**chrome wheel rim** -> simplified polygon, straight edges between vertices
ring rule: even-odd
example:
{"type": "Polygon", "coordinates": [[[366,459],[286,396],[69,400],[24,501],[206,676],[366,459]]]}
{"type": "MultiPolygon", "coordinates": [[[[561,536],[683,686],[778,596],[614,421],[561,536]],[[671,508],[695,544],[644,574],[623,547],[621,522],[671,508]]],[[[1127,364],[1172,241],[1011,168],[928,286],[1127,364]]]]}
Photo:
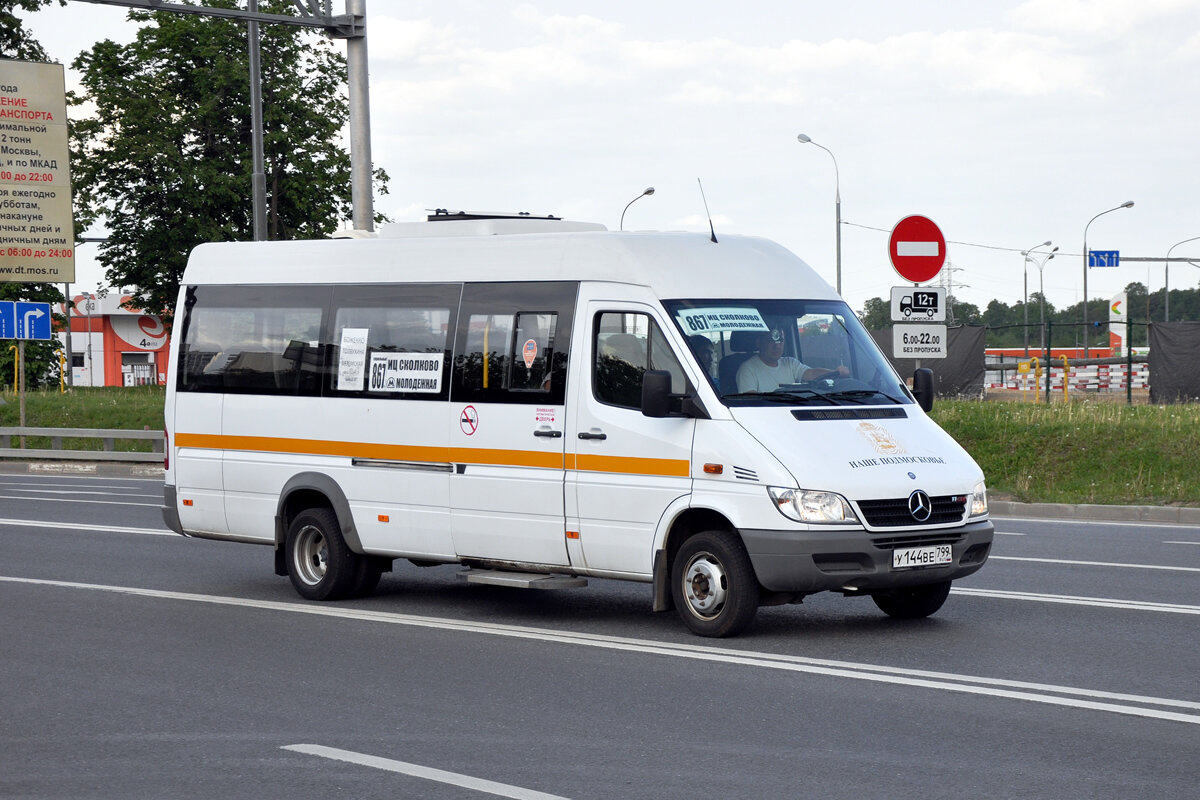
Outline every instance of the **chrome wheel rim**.
{"type": "Polygon", "coordinates": [[[728,583],[723,566],[712,553],[702,552],[692,557],[688,562],[683,573],[683,594],[690,612],[700,619],[710,620],[719,615],[725,604],[727,597],[728,583]]]}
{"type": "Polygon", "coordinates": [[[323,532],[315,526],[307,525],[297,533],[296,543],[293,556],[296,573],[302,582],[308,585],[316,585],[323,579],[326,573],[328,561],[328,546],[323,532]]]}

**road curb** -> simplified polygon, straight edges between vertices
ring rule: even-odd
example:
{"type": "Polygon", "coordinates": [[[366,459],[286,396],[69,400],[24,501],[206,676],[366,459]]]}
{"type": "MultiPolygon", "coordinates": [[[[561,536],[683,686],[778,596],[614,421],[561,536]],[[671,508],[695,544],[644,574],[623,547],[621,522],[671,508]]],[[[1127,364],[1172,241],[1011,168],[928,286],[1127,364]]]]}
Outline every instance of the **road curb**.
{"type": "Polygon", "coordinates": [[[992,516],[1005,517],[1099,521],[1174,523],[1194,525],[1200,525],[1200,508],[1169,506],[1127,506],[1088,504],[1024,503],[1013,501],[989,500],[989,511],[992,516]]]}

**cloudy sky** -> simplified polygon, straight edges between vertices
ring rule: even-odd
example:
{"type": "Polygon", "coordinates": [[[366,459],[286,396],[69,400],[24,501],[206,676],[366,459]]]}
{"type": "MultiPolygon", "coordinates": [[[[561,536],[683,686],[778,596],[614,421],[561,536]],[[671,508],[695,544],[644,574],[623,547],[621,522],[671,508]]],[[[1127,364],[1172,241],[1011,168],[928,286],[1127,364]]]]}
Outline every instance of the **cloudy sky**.
{"type": "MultiPolygon", "coordinates": [[[[708,230],[696,178],[702,180],[717,232],[762,235],[793,249],[833,284],[835,272],[834,162],[827,152],[796,140],[801,132],[833,151],[839,168],[843,223],[843,293],[854,308],[902,283],[887,256],[888,232],[900,218],[920,213],[938,222],[948,241],[949,271],[956,296],[983,307],[994,297],[1012,305],[1022,299],[1023,251],[1050,239],[1062,249],[1043,271],[1047,298],[1058,307],[1082,299],[1084,229],[1092,217],[1131,199],[1137,204],[1092,222],[1087,245],[1133,257],[1162,258],[1173,244],[1200,235],[1197,100],[1200,95],[1200,3],[1190,0],[993,0],[989,2],[746,0],[739,2],[644,0],[497,2],[493,0],[367,0],[374,161],[391,173],[391,192],[376,207],[398,220],[418,220],[428,208],[525,211],[618,225],[622,207],[649,185],[657,191],[628,209],[626,229],[708,230]]],[[[122,8],[75,2],[30,16],[28,25],[55,58],[67,63],[101,37],[128,42],[135,30],[122,8]]],[[[1135,280],[1161,292],[1165,270],[1162,261],[1089,272],[1089,296],[1108,297],[1135,280]]],[[[102,278],[85,245],[79,248],[79,284],[88,288],[102,278]]],[[[1200,284],[1197,268],[1179,263],[1170,270],[1175,288],[1200,284]]],[[[1199,240],[1176,248],[1174,255],[1200,256],[1199,240]]],[[[1029,291],[1038,288],[1038,269],[1028,267],[1029,291]]]]}

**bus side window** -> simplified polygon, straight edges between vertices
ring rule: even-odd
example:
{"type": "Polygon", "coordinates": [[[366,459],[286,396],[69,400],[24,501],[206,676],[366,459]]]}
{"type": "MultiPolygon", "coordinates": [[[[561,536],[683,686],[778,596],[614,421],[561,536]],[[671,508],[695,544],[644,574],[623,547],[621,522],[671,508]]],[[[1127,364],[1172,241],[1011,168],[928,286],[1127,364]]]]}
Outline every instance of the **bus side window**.
{"type": "Polygon", "coordinates": [[[331,367],[325,391],[332,396],[384,397],[397,399],[444,400],[448,397],[449,342],[461,288],[460,284],[341,285],[334,290],[334,314],[330,334],[331,367]]]}
{"type": "Polygon", "coordinates": [[[562,282],[533,282],[529,283],[477,283],[465,285],[456,342],[452,398],[456,402],[478,402],[559,405],[564,403],[571,326],[578,284],[562,282]]]}
{"type": "Polygon", "coordinates": [[[297,343],[317,348],[330,287],[203,286],[190,289],[179,357],[179,390],[252,394],[293,394],[313,396],[319,393],[319,377],[324,364],[318,354],[305,358],[289,358],[297,343]]]}
{"type": "Polygon", "coordinates": [[[683,369],[658,325],[647,315],[638,313],[616,312],[604,312],[597,315],[594,335],[593,390],[597,399],[606,404],[635,409],[641,409],[641,391],[642,377],[647,369],[666,370],[671,374],[673,393],[683,393],[688,388],[683,369]]]}

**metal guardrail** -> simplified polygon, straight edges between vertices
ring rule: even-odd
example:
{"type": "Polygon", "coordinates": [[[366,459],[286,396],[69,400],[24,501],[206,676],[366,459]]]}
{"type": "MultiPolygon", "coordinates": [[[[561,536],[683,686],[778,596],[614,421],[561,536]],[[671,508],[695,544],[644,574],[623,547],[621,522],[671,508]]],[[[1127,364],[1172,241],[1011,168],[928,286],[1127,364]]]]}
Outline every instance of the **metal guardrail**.
{"type": "Polygon", "coordinates": [[[14,427],[0,427],[0,458],[112,461],[147,462],[157,462],[163,459],[164,433],[160,430],[97,429],[14,427]],[[102,450],[63,450],[62,443],[64,438],[97,438],[102,440],[102,450]],[[114,451],[115,439],[151,440],[153,452],[114,451]],[[12,447],[12,437],[50,437],[51,449],[12,447]]]}

